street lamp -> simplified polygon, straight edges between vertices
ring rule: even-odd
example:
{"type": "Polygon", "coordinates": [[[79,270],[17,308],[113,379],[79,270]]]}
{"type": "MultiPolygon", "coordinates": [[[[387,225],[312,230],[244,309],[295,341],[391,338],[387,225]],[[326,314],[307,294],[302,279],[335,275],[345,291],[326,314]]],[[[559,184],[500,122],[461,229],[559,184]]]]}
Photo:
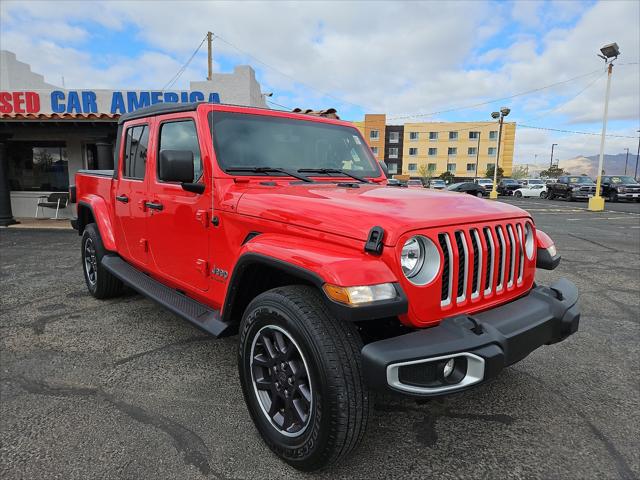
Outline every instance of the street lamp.
{"type": "Polygon", "coordinates": [[[553,142],[551,150],[550,167],[551,169],[553,166],[553,161],[554,147],[559,145],[553,142]]]}
{"type": "Polygon", "coordinates": [[[604,157],[604,150],[606,133],[608,109],[613,62],[616,60],[620,53],[617,43],[612,43],[604,46],[600,49],[601,53],[597,55],[603,59],[607,68],[607,79],[603,118],[603,124],[601,136],[599,160],[596,184],[596,191],[594,197],[589,198],[588,211],[603,211],[605,201],[600,195],[601,181],[604,157]]]}
{"type": "Polygon", "coordinates": [[[629,148],[625,148],[626,152],[625,165],[624,175],[627,175],[627,166],[629,154],[629,148]]]}
{"type": "Polygon", "coordinates": [[[499,126],[498,143],[496,155],[496,160],[494,166],[494,170],[493,187],[491,192],[489,198],[494,200],[498,198],[497,185],[497,172],[498,170],[501,146],[501,138],[504,119],[510,112],[510,109],[506,107],[502,107],[499,112],[492,112],[491,117],[495,120],[499,120],[499,126]]]}

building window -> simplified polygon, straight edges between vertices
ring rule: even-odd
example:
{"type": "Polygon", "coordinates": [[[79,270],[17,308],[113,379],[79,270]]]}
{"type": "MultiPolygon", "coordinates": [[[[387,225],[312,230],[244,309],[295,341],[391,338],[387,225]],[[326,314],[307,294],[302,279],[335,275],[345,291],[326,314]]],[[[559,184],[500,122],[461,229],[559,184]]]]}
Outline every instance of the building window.
{"type": "Polygon", "coordinates": [[[398,148],[396,147],[390,147],[388,150],[388,154],[389,158],[397,159],[398,157],[398,148]]]}
{"type": "Polygon", "coordinates": [[[411,172],[417,171],[417,164],[415,163],[409,163],[408,166],[408,170],[411,172]]]}
{"type": "Polygon", "coordinates": [[[412,141],[417,141],[419,138],[419,132],[410,132],[409,135],[409,139],[412,141]]]}
{"type": "Polygon", "coordinates": [[[389,134],[389,143],[398,143],[399,141],[399,132],[397,131],[391,131],[389,134]]]}
{"type": "Polygon", "coordinates": [[[456,164],[454,163],[448,163],[447,166],[447,171],[451,173],[455,173],[456,171],[456,164]]]}
{"type": "Polygon", "coordinates": [[[124,178],[143,180],[145,175],[147,155],[149,135],[149,129],[147,125],[139,125],[131,127],[126,130],[125,141],[125,151],[123,161],[122,174],[124,178]]]}
{"type": "Polygon", "coordinates": [[[390,163],[388,164],[387,165],[389,174],[397,174],[398,172],[398,165],[395,163],[390,163]]]}
{"type": "Polygon", "coordinates": [[[456,156],[457,154],[457,147],[448,147],[448,155],[451,156],[456,156]]]}
{"type": "Polygon", "coordinates": [[[436,163],[429,163],[428,166],[428,171],[431,172],[435,172],[435,171],[437,167],[436,163]]]}
{"type": "Polygon", "coordinates": [[[438,140],[438,132],[429,132],[429,139],[430,141],[434,141],[438,140]]]}
{"type": "Polygon", "coordinates": [[[495,167],[495,163],[487,163],[487,170],[493,170],[495,167]]]}
{"type": "Polygon", "coordinates": [[[489,139],[492,140],[496,140],[498,136],[498,131],[490,131],[489,134],[489,139]]]}
{"type": "Polygon", "coordinates": [[[467,164],[466,168],[467,172],[475,172],[476,168],[476,167],[475,163],[467,163],[467,164]]]}
{"type": "Polygon", "coordinates": [[[477,155],[477,147],[468,147],[468,154],[469,156],[473,156],[477,155]]]}
{"type": "Polygon", "coordinates": [[[409,148],[409,155],[412,156],[417,156],[418,154],[418,148],[412,147],[413,148],[409,148]]]}
{"type": "Polygon", "coordinates": [[[469,134],[469,139],[476,139],[480,138],[480,132],[476,131],[470,131],[469,134]]]}
{"type": "Polygon", "coordinates": [[[370,140],[378,140],[379,138],[379,130],[371,130],[370,133],[370,140]]]}
{"type": "Polygon", "coordinates": [[[6,141],[6,152],[8,167],[9,188],[13,191],[68,191],[69,186],[68,165],[68,156],[65,142],[46,141],[18,142],[6,141]]]}
{"type": "Polygon", "coordinates": [[[373,155],[377,157],[378,153],[378,147],[374,146],[370,148],[372,149],[371,150],[373,154],[373,155]]]}
{"type": "Polygon", "coordinates": [[[437,148],[429,148],[428,151],[428,155],[431,156],[436,156],[437,154],[437,148]]]}
{"type": "Polygon", "coordinates": [[[454,141],[458,140],[458,132],[456,131],[450,131],[449,133],[449,137],[448,137],[450,141],[454,141]]]}
{"type": "Polygon", "coordinates": [[[201,177],[203,170],[201,159],[201,154],[195,124],[192,120],[183,121],[169,122],[161,124],[160,137],[160,151],[165,150],[178,150],[189,151],[193,152],[194,176],[193,182],[197,182],[201,177]]]}
{"type": "Polygon", "coordinates": [[[496,147],[489,147],[488,150],[488,155],[491,156],[495,156],[496,154],[496,147]]]}

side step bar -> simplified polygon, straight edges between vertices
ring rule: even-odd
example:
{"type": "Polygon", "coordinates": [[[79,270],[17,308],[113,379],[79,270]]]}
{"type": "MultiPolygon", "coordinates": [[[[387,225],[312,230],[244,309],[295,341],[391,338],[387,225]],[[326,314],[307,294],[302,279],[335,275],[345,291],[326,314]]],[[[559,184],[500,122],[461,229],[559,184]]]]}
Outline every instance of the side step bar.
{"type": "Polygon", "coordinates": [[[163,306],[175,314],[192,323],[199,328],[218,338],[235,334],[235,328],[221,320],[220,312],[184,295],[179,292],[160,283],[131,265],[118,256],[114,255],[105,255],[101,261],[103,267],[128,286],[163,306]]]}

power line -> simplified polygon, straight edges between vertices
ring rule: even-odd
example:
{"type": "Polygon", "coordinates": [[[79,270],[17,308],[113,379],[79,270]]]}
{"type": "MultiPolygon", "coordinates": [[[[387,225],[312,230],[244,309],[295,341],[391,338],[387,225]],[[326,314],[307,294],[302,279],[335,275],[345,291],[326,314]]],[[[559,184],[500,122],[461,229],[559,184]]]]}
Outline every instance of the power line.
{"type": "MultiPolygon", "coordinates": [[[[564,133],[577,134],[583,135],[600,136],[602,133],[594,132],[587,132],[567,130],[561,129],[557,129],[546,127],[532,126],[530,125],[518,124],[519,127],[526,128],[564,133]]],[[[605,137],[620,138],[628,138],[635,139],[638,137],[625,135],[606,134],[605,137]]]]}
{"type": "Polygon", "coordinates": [[[455,111],[475,108],[486,105],[502,101],[508,100],[540,91],[571,82],[581,78],[587,77],[602,71],[601,67],[600,69],[584,74],[537,88],[515,94],[505,97],[484,101],[479,103],[462,106],[434,112],[426,113],[409,114],[397,116],[389,117],[389,119],[401,119],[417,117],[432,116],[455,111]]]}
{"type": "Polygon", "coordinates": [[[337,97],[325,91],[319,89],[311,85],[307,84],[261,60],[253,55],[243,50],[217,34],[214,34],[214,38],[218,39],[247,57],[289,79],[294,82],[304,86],[320,94],[325,97],[330,98],[338,102],[360,108],[364,110],[368,110],[370,109],[362,105],[356,104],[337,97]]]}
{"type": "Polygon", "coordinates": [[[293,110],[293,108],[282,105],[271,100],[266,100],[266,102],[271,104],[282,108],[286,111],[290,111],[289,112],[293,110]]]}
{"type": "Polygon", "coordinates": [[[189,58],[170,80],[166,83],[162,89],[163,92],[172,86],[180,77],[184,72],[200,49],[208,37],[206,35],[193,53],[189,58]]]}

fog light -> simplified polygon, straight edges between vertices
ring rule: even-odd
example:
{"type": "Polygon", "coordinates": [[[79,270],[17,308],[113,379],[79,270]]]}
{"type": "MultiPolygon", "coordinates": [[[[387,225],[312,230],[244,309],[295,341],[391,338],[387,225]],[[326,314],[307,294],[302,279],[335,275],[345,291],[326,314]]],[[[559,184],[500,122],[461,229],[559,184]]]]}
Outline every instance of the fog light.
{"type": "Polygon", "coordinates": [[[455,359],[452,358],[445,363],[443,367],[443,378],[447,378],[453,373],[455,365],[455,359]]]}

